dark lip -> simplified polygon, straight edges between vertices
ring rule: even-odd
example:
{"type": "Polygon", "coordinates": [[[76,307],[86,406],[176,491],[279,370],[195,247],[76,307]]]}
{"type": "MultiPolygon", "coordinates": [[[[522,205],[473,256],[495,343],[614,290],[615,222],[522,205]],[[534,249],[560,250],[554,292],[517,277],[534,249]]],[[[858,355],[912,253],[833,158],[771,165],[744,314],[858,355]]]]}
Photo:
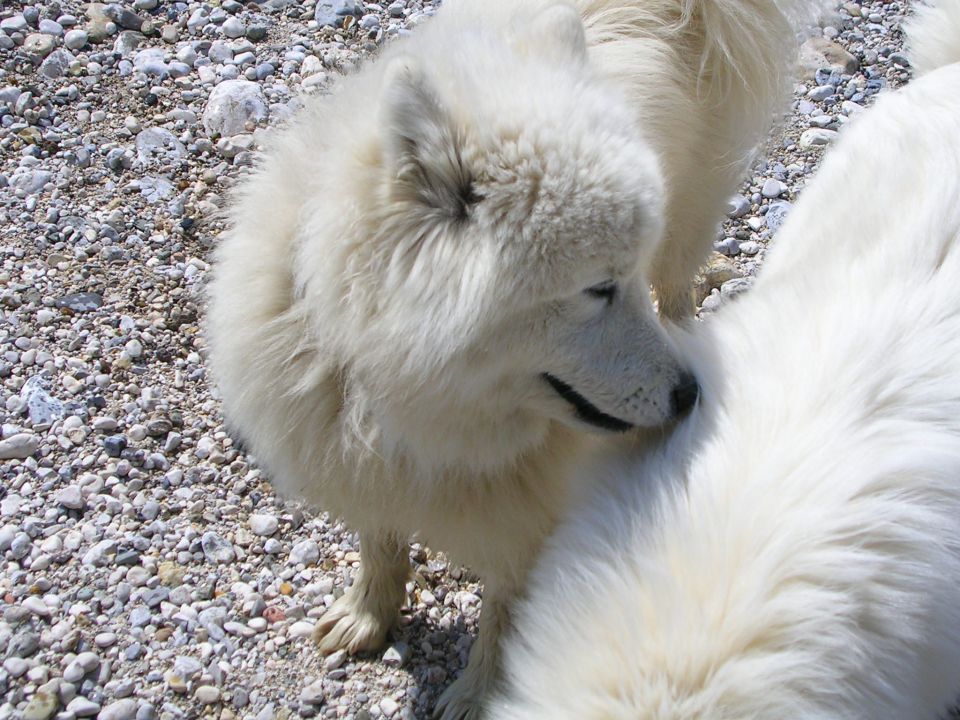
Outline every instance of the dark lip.
{"type": "Polygon", "coordinates": [[[571,386],[549,373],[543,373],[542,377],[555,391],[562,398],[574,407],[578,419],[584,422],[609,431],[618,432],[625,432],[633,428],[632,424],[604,413],[576,391],[571,386]]]}

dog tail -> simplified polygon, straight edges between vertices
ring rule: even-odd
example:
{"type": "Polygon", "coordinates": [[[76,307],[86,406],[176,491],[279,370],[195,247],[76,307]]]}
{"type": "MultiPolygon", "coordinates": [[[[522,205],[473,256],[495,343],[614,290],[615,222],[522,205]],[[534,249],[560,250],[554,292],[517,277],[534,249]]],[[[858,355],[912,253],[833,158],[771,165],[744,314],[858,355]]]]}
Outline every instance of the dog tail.
{"type": "Polygon", "coordinates": [[[927,73],[945,65],[960,62],[960,0],[927,0],[916,4],[912,16],[905,25],[909,55],[917,76],[927,73]]]}

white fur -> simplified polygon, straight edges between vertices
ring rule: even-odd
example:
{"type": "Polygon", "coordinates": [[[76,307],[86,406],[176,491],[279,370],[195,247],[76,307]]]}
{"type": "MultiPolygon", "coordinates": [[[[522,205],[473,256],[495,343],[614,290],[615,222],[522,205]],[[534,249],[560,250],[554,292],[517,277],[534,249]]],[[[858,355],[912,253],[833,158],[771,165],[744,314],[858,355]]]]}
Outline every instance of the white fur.
{"type": "Polygon", "coordinates": [[[483,627],[464,676],[441,704],[447,718],[472,717],[497,671],[497,638],[537,549],[566,503],[569,468],[590,441],[580,415],[541,376],[549,372],[609,417],[656,428],[677,415],[676,391],[689,381],[649,302],[648,279],[657,287],[662,312],[673,318],[690,312],[689,280],[709,245],[713,226],[781,97],[797,26],[818,4],[809,0],[534,0],[452,0],[410,38],[395,42],[328,98],[314,99],[273,141],[256,173],[239,189],[218,255],[209,319],[212,365],[229,423],[250,446],[281,493],[342,516],[361,533],[362,569],[353,588],[318,624],[322,651],[371,649],[382,643],[397,615],[408,570],[404,545],[412,533],[474,569],[485,580],[483,627]],[[619,284],[609,303],[586,292],[607,281],[619,284]]]}
{"type": "MultiPolygon", "coordinates": [[[[685,343],[704,387],[703,400],[688,421],[662,447],[607,452],[587,475],[590,495],[550,541],[532,578],[531,596],[515,614],[517,630],[504,649],[506,688],[489,713],[496,720],[935,720],[957,697],[960,686],[960,64],[934,70],[932,61],[920,63],[925,75],[900,91],[886,95],[845,130],[787,222],[754,290],[690,333],[685,343]]],[[[911,27],[914,56],[960,61],[960,1],[945,0],[921,13],[911,27]]]]}

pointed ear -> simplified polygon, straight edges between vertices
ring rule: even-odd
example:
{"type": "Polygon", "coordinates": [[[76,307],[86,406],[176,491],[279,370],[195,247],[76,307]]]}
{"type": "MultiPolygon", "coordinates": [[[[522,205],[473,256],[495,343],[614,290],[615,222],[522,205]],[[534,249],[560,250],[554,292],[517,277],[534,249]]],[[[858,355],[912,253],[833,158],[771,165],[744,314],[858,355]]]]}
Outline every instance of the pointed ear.
{"type": "Polygon", "coordinates": [[[416,202],[453,219],[465,219],[469,208],[477,199],[473,192],[470,174],[462,164],[460,139],[454,122],[442,104],[416,59],[402,56],[390,61],[386,69],[383,94],[385,138],[385,160],[395,195],[400,199],[416,202]]]}
{"type": "Polygon", "coordinates": [[[561,3],[549,7],[538,15],[532,24],[531,30],[545,50],[560,60],[583,62],[587,59],[587,44],[585,28],[580,13],[571,5],[561,3]]]}

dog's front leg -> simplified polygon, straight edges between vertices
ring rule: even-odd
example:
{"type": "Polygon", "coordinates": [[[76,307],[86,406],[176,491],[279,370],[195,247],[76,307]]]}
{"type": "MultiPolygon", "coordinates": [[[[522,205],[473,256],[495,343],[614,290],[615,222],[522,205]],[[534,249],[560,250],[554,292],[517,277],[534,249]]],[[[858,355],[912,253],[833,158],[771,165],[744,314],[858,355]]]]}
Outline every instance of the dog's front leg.
{"type": "Polygon", "coordinates": [[[341,649],[354,653],[377,649],[384,644],[388,633],[396,621],[405,596],[405,585],[411,572],[406,541],[391,534],[360,531],[361,566],[352,587],[328,609],[318,622],[314,631],[314,639],[324,655],[341,649]]]}

